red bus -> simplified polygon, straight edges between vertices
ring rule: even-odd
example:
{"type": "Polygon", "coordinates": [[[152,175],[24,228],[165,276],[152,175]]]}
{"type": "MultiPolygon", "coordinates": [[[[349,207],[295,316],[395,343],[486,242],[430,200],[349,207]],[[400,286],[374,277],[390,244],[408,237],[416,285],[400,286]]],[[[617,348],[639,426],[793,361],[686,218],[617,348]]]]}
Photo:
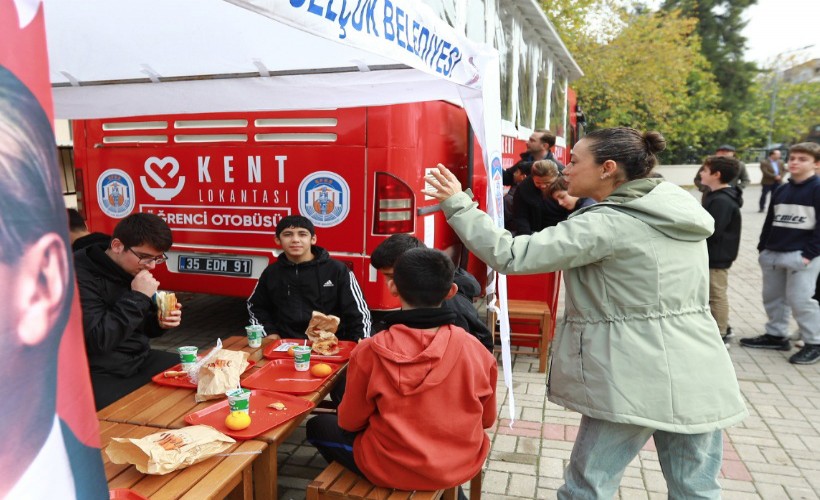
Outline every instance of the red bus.
{"type": "MultiPolygon", "coordinates": [[[[249,295],[260,273],[278,254],[274,241],[276,222],[287,214],[303,214],[317,226],[318,243],[354,271],[372,310],[389,309],[399,306],[368,261],[372,250],[391,233],[412,233],[430,246],[443,250],[480,279],[484,266],[466,254],[433,200],[422,195],[424,173],[440,162],[457,172],[463,184],[471,186],[484,209],[487,181],[481,155],[463,109],[455,103],[437,101],[407,104],[339,109],[146,116],[73,121],[77,203],[91,230],[110,233],[119,220],[134,211],[155,213],[165,218],[173,230],[174,242],[165,267],[155,272],[164,289],[241,296],[249,295]]],[[[556,156],[565,163],[579,131],[574,96],[567,84],[582,74],[534,0],[504,0],[488,5],[482,0],[454,1],[427,2],[444,20],[462,19],[464,32],[473,40],[493,44],[500,53],[503,149],[502,160],[505,167],[515,163],[533,129],[548,129],[557,135],[556,156]],[[496,16],[485,16],[489,8],[497,8],[496,16]]]]}

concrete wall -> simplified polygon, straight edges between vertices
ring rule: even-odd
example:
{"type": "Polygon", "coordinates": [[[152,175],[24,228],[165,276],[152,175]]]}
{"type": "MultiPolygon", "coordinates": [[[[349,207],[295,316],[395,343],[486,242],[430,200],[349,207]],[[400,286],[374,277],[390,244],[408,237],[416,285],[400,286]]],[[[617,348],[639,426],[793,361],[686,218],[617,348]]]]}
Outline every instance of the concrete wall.
{"type": "MultiPolygon", "coordinates": [[[[694,179],[701,165],[663,165],[655,168],[655,171],[661,174],[667,180],[681,186],[690,186],[694,185],[694,179]]],[[[752,184],[759,184],[762,176],[758,163],[746,163],[746,168],[752,184]]]]}

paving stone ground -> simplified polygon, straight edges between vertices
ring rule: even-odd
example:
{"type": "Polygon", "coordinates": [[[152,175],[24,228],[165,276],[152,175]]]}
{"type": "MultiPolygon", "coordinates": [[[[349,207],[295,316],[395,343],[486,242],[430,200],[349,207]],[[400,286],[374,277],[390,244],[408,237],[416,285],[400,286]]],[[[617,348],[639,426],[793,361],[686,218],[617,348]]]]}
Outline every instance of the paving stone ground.
{"type": "MultiPolygon", "coordinates": [[[[756,212],[760,188],[752,185],[746,192],[740,256],[730,271],[731,324],[736,335],[729,350],[750,415],[740,424],[724,431],[724,458],[720,479],[725,499],[818,499],[820,493],[820,365],[798,366],[786,362],[792,352],[744,349],[737,344],[737,339],[759,335],[766,320],[761,300],[761,276],[757,261],[756,244],[764,216],[756,212]]],[[[507,391],[501,379],[498,386],[499,421],[489,432],[493,444],[484,471],[482,499],[554,498],[568,460],[581,416],[548,402],[545,393],[545,375],[537,372],[537,357],[520,355],[513,357],[513,388],[516,405],[515,424],[510,429],[507,391]]],[[[181,345],[210,346],[220,337],[242,334],[247,315],[244,300],[215,296],[184,294],[184,325],[175,332],[153,342],[154,347],[169,350],[181,345]]],[[[304,439],[304,427],[300,427],[280,449],[280,499],[305,499],[305,486],[327,464],[304,439]]],[[[626,470],[619,493],[619,499],[666,499],[667,491],[657,456],[651,440],[626,470]]]]}

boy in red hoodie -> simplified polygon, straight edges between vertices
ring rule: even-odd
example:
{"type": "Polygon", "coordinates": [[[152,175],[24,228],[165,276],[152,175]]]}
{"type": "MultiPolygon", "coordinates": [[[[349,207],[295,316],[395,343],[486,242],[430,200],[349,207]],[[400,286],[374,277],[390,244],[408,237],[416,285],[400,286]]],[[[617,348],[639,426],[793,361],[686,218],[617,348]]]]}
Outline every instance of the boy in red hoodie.
{"type": "Polygon", "coordinates": [[[373,337],[362,340],[352,353],[347,371],[347,387],[337,415],[320,415],[307,422],[307,437],[328,462],[336,461],[379,486],[409,490],[433,490],[453,487],[467,482],[480,470],[489,451],[489,439],[484,430],[494,423],[496,416],[495,392],[497,375],[497,361],[477,339],[453,324],[455,313],[440,307],[442,302],[456,293],[457,289],[453,283],[454,267],[450,258],[438,250],[418,248],[405,252],[394,265],[394,278],[387,283],[391,293],[400,298],[402,310],[385,316],[386,330],[373,337]]]}

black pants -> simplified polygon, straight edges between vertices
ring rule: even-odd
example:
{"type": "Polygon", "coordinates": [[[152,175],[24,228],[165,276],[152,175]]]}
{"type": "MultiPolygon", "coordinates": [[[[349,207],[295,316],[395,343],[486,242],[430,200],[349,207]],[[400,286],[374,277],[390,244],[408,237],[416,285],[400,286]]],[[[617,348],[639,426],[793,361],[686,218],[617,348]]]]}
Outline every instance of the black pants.
{"type": "Polygon", "coordinates": [[[92,373],[91,378],[97,412],[149,382],[153,376],[179,363],[180,359],[178,354],[163,351],[151,350],[142,367],[136,374],[125,378],[106,374],[92,373]]]}
{"type": "Polygon", "coordinates": [[[761,212],[764,210],[766,203],[766,199],[768,194],[773,192],[780,184],[776,183],[768,185],[762,185],[762,190],[760,199],[759,204],[759,208],[761,212]]]}
{"type": "Polygon", "coordinates": [[[311,418],[306,424],[306,433],[307,439],[319,452],[328,463],[335,461],[351,471],[365,477],[355,463],[353,452],[353,445],[356,434],[339,428],[337,415],[323,414],[311,418]]]}
{"type": "Polygon", "coordinates": [[[343,398],[346,386],[346,367],[344,371],[337,376],[336,383],[330,392],[331,401],[338,407],[341,402],[343,398]]]}

